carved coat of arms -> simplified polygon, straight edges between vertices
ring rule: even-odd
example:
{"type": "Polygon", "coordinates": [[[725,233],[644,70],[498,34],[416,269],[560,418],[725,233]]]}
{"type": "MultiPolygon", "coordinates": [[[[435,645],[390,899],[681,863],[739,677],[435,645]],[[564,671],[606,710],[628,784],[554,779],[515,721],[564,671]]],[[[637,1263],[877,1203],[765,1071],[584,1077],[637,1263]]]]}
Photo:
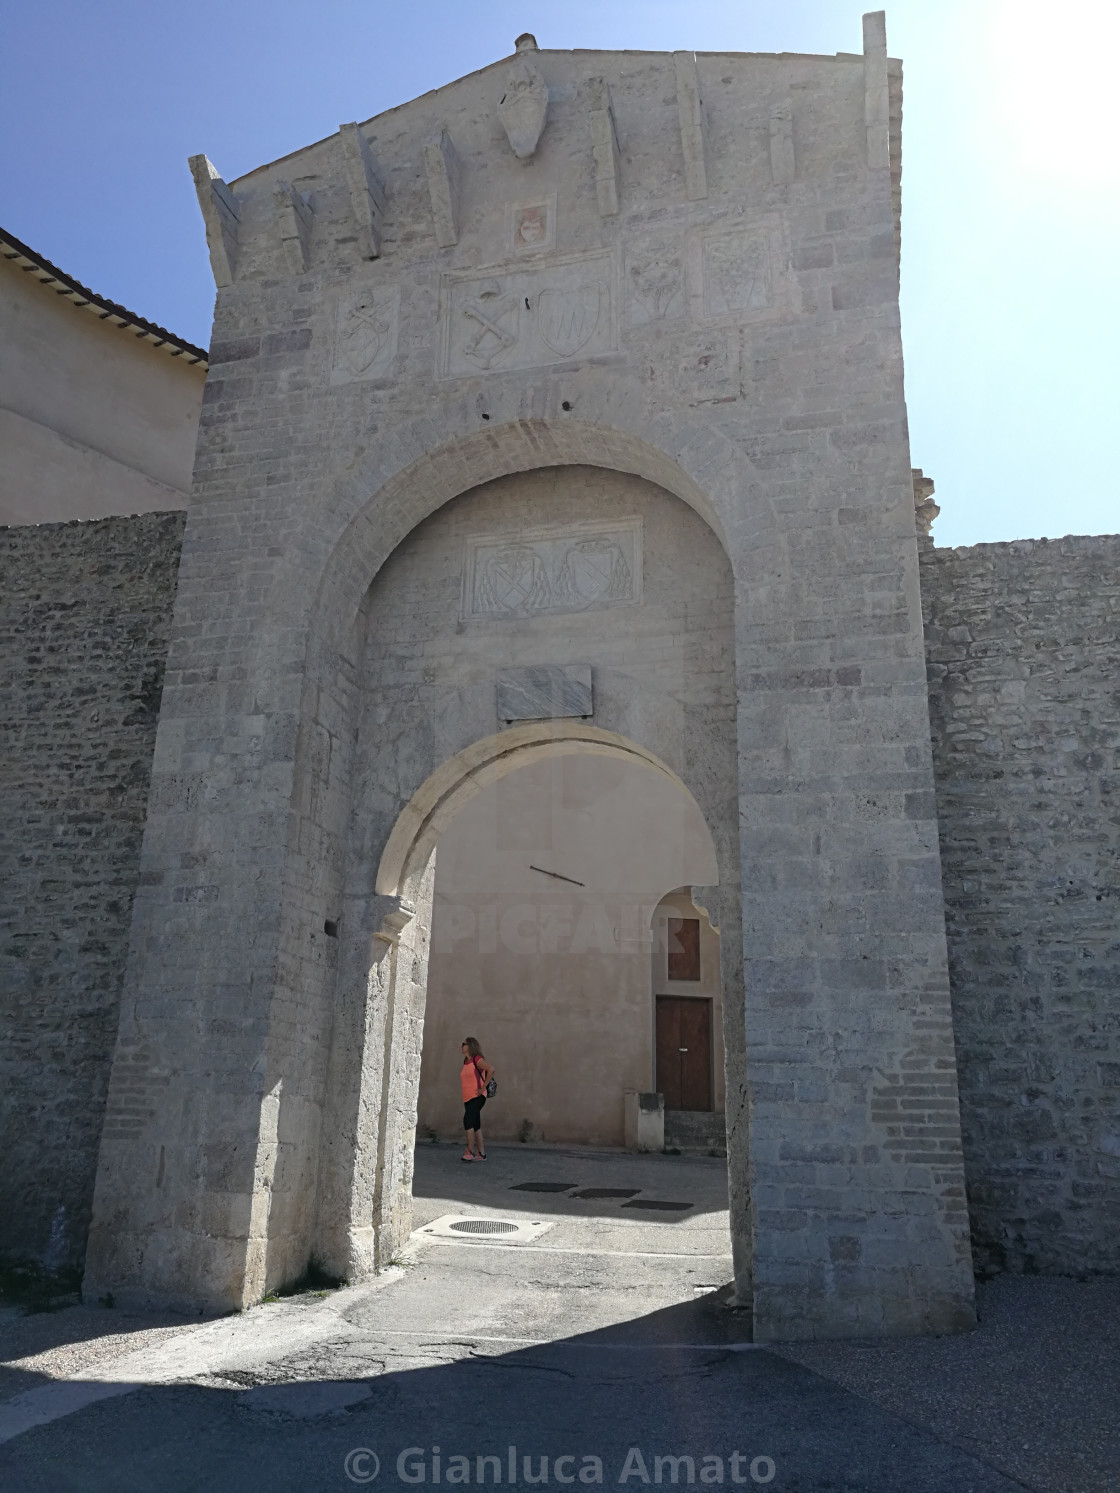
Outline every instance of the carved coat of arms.
{"type": "Polygon", "coordinates": [[[565,556],[556,584],[557,602],[574,607],[590,607],[598,604],[631,599],[633,585],[631,569],[619,543],[594,538],[575,542],[565,556]]]}
{"type": "Polygon", "coordinates": [[[547,607],[551,599],[548,575],[541,557],[529,546],[509,545],[488,556],[476,574],[474,605],[476,611],[483,613],[503,613],[540,610],[547,607]]]}
{"type": "Polygon", "coordinates": [[[472,362],[484,370],[489,370],[492,365],[517,344],[519,332],[520,301],[516,294],[504,294],[498,281],[493,279],[483,283],[476,299],[466,304],[462,310],[466,326],[461,352],[472,362]]]}
{"type": "Polygon", "coordinates": [[[391,353],[395,314],[395,305],[392,300],[379,299],[369,295],[357,298],[343,307],[340,315],[336,347],[336,369],[358,378],[374,370],[376,364],[388,362],[391,353]]]}
{"type": "Polygon", "coordinates": [[[548,90],[544,78],[536,68],[523,60],[519,60],[511,67],[506,88],[498,104],[497,113],[515,155],[521,160],[532,157],[544,127],[548,105],[548,90]]]}
{"type": "Polygon", "coordinates": [[[561,357],[571,357],[591,339],[598,326],[605,298],[605,286],[596,281],[569,288],[548,289],[541,292],[537,300],[538,328],[541,339],[549,349],[561,357]]]}

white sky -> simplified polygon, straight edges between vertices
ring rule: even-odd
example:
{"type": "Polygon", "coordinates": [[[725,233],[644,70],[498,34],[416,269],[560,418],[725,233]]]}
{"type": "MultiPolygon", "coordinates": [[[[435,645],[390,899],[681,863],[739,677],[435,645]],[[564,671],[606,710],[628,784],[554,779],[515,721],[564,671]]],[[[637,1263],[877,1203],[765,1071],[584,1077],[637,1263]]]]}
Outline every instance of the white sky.
{"type": "MultiPolygon", "coordinates": [[[[1116,428],[1120,206],[1120,131],[1114,78],[1120,46],[1120,4],[1074,0],[1059,8],[1032,0],[899,0],[886,8],[890,52],[904,60],[903,191],[903,317],[913,462],[935,478],[942,513],[933,530],[939,545],[1120,530],[1112,431],[1116,428]]],[[[198,0],[38,0],[0,12],[0,48],[5,74],[0,120],[8,146],[0,162],[0,224],[82,281],[195,342],[208,342],[213,290],[185,156],[205,150],[227,179],[505,55],[520,30],[534,30],[542,47],[855,52],[861,49],[860,7],[833,0],[582,0],[544,6],[525,0],[431,0],[410,7],[397,0],[198,0]]]]}

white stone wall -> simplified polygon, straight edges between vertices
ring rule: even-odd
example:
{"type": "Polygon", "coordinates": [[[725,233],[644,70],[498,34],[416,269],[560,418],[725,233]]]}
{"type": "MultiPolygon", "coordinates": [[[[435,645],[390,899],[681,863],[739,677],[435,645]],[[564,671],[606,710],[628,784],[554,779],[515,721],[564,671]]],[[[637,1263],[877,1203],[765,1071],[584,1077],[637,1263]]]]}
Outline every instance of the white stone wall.
{"type": "MultiPolygon", "coordinates": [[[[430,900],[416,867],[374,888],[378,846],[395,820],[409,831],[416,776],[395,769],[390,739],[365,829],[352,816],[364,651],[381,646],[363,599],[394,549],[442,505],[486,481],[537,468],[576,465],[640,476],[694,508],[725,547],[733,571],[738,788],[742,899],[712,908],[745,1000],[727,1015],[729,1161],[737,1284],[760,1337],[956,1328],[971,1321],[971,1288],[897,307],[897,99],[879,17],[866,18],[864,55],[784,56],[540,53],[500,63],[226,186],[195,161],[219,296],[159,735],[122,1022],[101,1155],[88,1280],[117,1294],[241,1304],[319,1251],[362,1268],[404,1227],[430,900]],[[497,110],[514,83],[539,100],[527,64],[545,80],[548,113],[533,153],[497,110]],[[356,916],[365,952],[324,931],[356,916]]],[[[476,718],[470,688],[455,732],[430,692],[438,654],[396,683],[414,692],[411,761],[439,763],[476,718]]],[[[661,721],[627,705],[632,749],[658,753],[661,721]]],[[[714,788],[673,765],[700,804],[714,788]]]]}

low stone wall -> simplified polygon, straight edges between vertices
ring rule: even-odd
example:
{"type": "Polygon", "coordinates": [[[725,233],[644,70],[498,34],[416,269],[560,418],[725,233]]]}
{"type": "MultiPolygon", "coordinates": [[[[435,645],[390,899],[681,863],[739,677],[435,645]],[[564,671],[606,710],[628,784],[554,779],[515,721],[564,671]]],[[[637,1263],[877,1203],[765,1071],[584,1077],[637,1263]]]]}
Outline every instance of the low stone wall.
{"type": "Polygon", "coordinates": [[[0,1047],[0,1255],[9,1260],[34,1260],[57,1272],[79,1268],[85,1247],[104,1103],[115,1034],[185,514],[173,512],[87,522],[0,528],[0,1006],[4,1027],[0,1047]]]}
{"type": "Polygon", "coordinates": [[[1109,535],[924,550],[921,559],[935,770],[966,1163],[977,1268],[1081,1274],[1120,1268],[1120,778],[1120,539],[1109,535]]]}

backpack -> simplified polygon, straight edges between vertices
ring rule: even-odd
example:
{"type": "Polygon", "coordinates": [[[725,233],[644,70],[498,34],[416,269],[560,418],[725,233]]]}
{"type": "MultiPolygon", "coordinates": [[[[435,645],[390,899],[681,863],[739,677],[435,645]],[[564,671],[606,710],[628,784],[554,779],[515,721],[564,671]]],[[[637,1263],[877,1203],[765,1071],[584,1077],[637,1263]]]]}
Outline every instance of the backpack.
{"type": "MultiPolygon", "coordinates": [[[[488,1099],[493,1098],[497,1092],[497,1083],[496,1078],[492,1072],[491,1076],[485,1087],[484,1095],[488,1099]]],[[[473,1059],[477,1073],[478,1059],[473,1059]]]]}

